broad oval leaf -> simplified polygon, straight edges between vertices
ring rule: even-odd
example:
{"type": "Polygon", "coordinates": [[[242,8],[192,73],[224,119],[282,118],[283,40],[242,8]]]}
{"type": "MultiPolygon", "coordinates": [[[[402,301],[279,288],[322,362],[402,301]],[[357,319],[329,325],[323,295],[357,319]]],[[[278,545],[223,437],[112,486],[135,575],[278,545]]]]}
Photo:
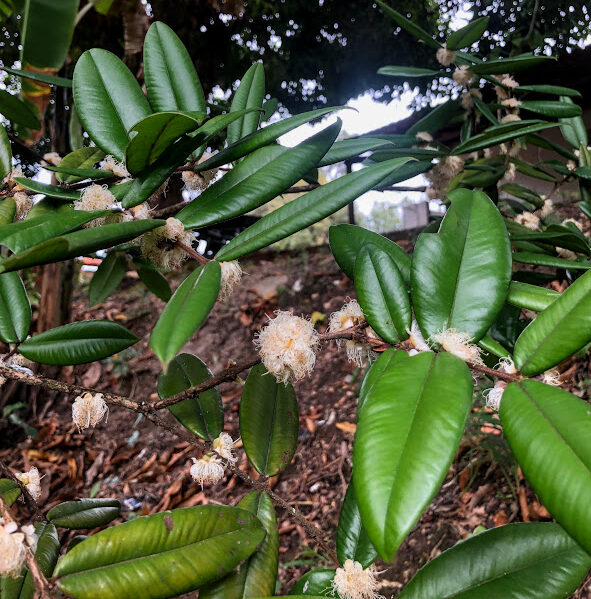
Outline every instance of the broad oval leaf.
{"type": "MultiPolygon", "coordinates": [[[[219,436],[223,428],[223,407],[220,393],[217,388],[212,388],[198,395],[182,401],[167,408],[182,425],[195,435],[204,440],[212,440],[219,436]]],[[[158,393],[161,398],[166,398],[198,385],[213,376],[208,367],[196,356],[189,354],[181,354],[170,362],[166,373],[161,373],[158,378],[158,393]]]]}
{"type": "Polygon", "coordinates": [[[92,362],[112,355],[136,343],[139,339],[122,326],[116,323],[105,320],[86,321],[71,323],[46,331],[28,339],[19,346],[19,352],[27,358],[36,362],[53,365],[71,365],[92,362]]]}
{"type": "Polygon", "coordinates": [[[540,312],[546,308],[560,296],[560,293],[550,289],[516,281],[512,281],[509,288],[509,292],[507,296],[507,302],[518,307],[540,312]]]}
{"type": "Polygon", "coordinates": [[[18,95],[10,93],[4,89],[0,89],[0,113],[8,120],[23,126],[29,129],[36,130],[40,128],[40,123],[38,115],[32,105],[21,99],[18,95]]]}
{"type": "Polygon", "coordinates": [[[401,593],[400,599],[496,599],[502,598],[527,599],[562,599],[570,595],[585,576],[591,564],[591,558],[555,523],[515,523],[488,530],[473,536],[449,549],[422,568],[401,593]]]}
{"type": "Polygon", "coordinates": [[[248,511],[255,515],[261,522],[266,532],[266,537],[253,555],[245,562],[239,566],[238,570],[213,585],[202,587],[199,592],[200,599],[247,599],[263,595],[274,594],[277,575],[279,542],[275,509],[271,500],[267,494],[262,492],[252,492],[246,496],[238,503],[237,507],[248,511]]]}
{"type": "Polygon", "coordinates": [[[139,587],[146,599],[163,599],[189,592],[226,575],[241,561],[247,558],[254,552],[265,536],[264,528],[256,517],[248,511],[230,507],[209,505],[173,510],[135,519],[100,532],[78,544],[61,559],[54,574],[59,588],[77,599],[127,599],[136,595],[139,587]]]}
{"type": "Polygon", "coordinates": [[[246,213],[271,200],[302,178],[310,169],[314,168],[332,145],[341,128],[341,120],[337,122],[294,147],[286,149],[279,146],[262,148],[249,156],[210,187],[177,214],[177,218],[188,228],[196,228],[216,223],[246,213]]]}
{"type": "Polygon", "coordinates": [[[150,26],[144,41],[144,71],[146,87],[150,102],[155,111],[172,111],[177,110],[206,112],[206,103],[202,87],[189,54],[182,42],[173,30],[164,23],[157,21],[150,26]]]}
{"type": "Polygon", "coordinates": [[[386,369],[369,392],[359,416],[353,452],[353,476],[359,510],[370,540],[382,558],[389,561],[437,491],[457,450],[472,403],[472,381],[470,372],[464,362],[451,354],[425,352],[400,361],[386,369]]]}
{"type": "Polygon", "coordinates": [[[480,39],[486,30],[490,17],[486,16],[475,19],[465,26],[450,34],[446,42],[447,49],[452,50],[459,50],[463,48],[467,48],[480,39]]]}
{"type": "Polygon", "coordinates": [[[31,320],[31,310],[30,303],[25,288],[19,275],[15,272],[0,274],[0,339],[7,343],[15,343],[25,340],[29,331],[31,320]]]}
{"type": "Polygon", "coordinates": [[[363,568],[367,568],[377,559],[377,552],[373,546],[362,523],[355,493],[353,480],[351,481],[347,489],[340,513],[337,531],[337,537],[336,544],[338,561],[342,564],[348,559],[359,562],[363,568]]]}
{"type": "Polygon", "coordinates": [[[152,332],[150,339],[150,345],[161,362],[166,366],[204,321],[215,303],[218,296],[221,276],[221,271],[219,263],[212,261],[204,266],[198,268],[185,279],[172,296],[160,316],[152,332]]]}
{"type": "Polygon", "coordinates": [[[89,499],[82,499],[75,501],[70,501],[59,504],[51,509],[47,514],[47,518],[55,525],[61,527],[71,529],[89,529],[106,525],[119,516],[121,509],[121,505],[119,501],[115,499],[101,498],[91,498],[89,499]]]}
{"type": "Polygon", "coordinates": [[[399,269],[405,282],[410,283],[410,273],[411,259],[400,246],[381,235],[358,226],[343,224],[329,227],[329,241],[331,250],[336,261],[340,268],[350,279],[354,280],[355,261],[362,247],[370,243],[378,247],[389,254],[399,269]]]}
{"type": "Polygon", "coordinates": [[[373,244],[367,244],[361,248],[355,264],[355,287],[360,304],[367,321],[378,335],[387,342],[394,344],[407,338],[412,319],[412,315],[407,288],[396,264],[388,254],[373,244]]]}
{"type": "MultiPolygon", "coordinates": [[[[258,109],[262,108],[265,90],[265,77],[262,63],[255,63],[247,70],[234,94],[231,105],[230,111],[233,112],[249,108],[253,108],[258,109]]],[[[227,135],[227,140],[229,146],[247,135],[252,133],[257,130],[262,113],[257,111],[245,115],[228,126],[227,135]]]]}
{"type": "Polygon", "coordinates": [[[409,159],[397,158],[390,161],[375,165],[346,175],[319,187],[295,199],[260,219],[221,248],[216,257],[225,260],[233,260],[249,253],[265,247],[329,216],[365,192],[371,189],[391,172],[399,169],[409,159]]]}
{"type": "Polygon", "coordinates": [[[73,92],[76,109],[80,120],[84,128],[98,147],[122,162],[125,157],[125,150],[129,140],[128,131],[136,123],[152,112],[147,100],[135,78],[124,63],[112,53],[102,49],[94,48],[83,53],[75,67],[73,81],[73,92]]]}
{"type": "Polygon", "coordinates": [[[247,457],[257,471],[267,476],[274,476],[290,464],[297,446],[299,423],[299,411],[295,392],[291,384],[278,383],[261,363],[252,368],[247,378],[242,394],[239,417],[240,423],[240,433],[247,457]]]}
{"type": "Polygon", "coordinates": [[[422,233],[416,243],[411,272],[413,303],[417,320],[423,333],[428,337],[444,329],[453,328],[477,340],[485,334],[505,301],[511,276],[511,248],[503,219],[490,199],[482,192],[459,189],[447,194],[452,203],[441,224],[439,233],[422,233]]]}
{"type": "Polygon", "coordinates": [[[114,291],[124,277],[127,271],[127,259],[122,253],[116,252],[111,252],[103,260],[94,274],[91,280],[89,288],[89,306],[93,306],[102,302],[114,291]]]}
{"type": "Polygon", "coordinates": [[[578,279],[532,321],[518,338],[515,347],[514,356],[516,367],[527,376],[533,376],[550,368],[576,352],[591,340],[591,272],[587,272],[578,279]]]}
{"type": "Polygon", "coordinates": [[[542,502],[561,525],[587,552],[591,554],[591,516],[588,507],[591,496],[591,413],[587,402],[565,391],[536,381],[526,380],[509,384],[504,392],[500,409],[500,416],[504,434],[523,472],[542,502]]]}
{"type": "Polygon", "coordinates": [[[60,163],[59,168],[62,170],[57,173],[57,179],[63,183],[69,184],[81,181],[84,177],[68,174],[65,169],[79,169],[86,170],[93,169],[94,165],[103,159],[105,155],[103,151],[96,147],[82,147],[64,156],[60,163]]]}
{"type": "Polygon", "coordinates": [[[302,576],[291,588],[289,597],[300,597],[308,599],[311,596],[315,597],[320,596],[324,597],[329,596],[334,596],[332,593],[332,584],[336,571],[335,569],[325,568],[315,568],[302,576]]]}

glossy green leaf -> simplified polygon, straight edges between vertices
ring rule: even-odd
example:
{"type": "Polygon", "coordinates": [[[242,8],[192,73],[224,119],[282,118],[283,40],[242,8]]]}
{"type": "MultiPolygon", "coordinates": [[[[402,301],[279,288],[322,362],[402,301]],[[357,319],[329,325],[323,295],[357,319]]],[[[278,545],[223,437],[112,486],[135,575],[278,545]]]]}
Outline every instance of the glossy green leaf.
{"type": "Polygon", "coordinates": [[[88,320],[90,321],[75,322],[45,331],[27,340],[20,345],[19,352],[27,358],[36,362],[53,365],[71,365],[92,362],[112,355],[136,343],[138,338],[122,326],[117,323],[105,320],[88,320]]]}
{"type": "Polygon", "coordinates": [[[0,478],[0,494],[8,506],[10,508],[19,497],[21,493],[20,487],[13,480],[5,478],[0,478]]]}
{"type": "Polygon", "coordinates": [[[591,262],[575,261],[539,253],[529,252],[513,252],[512,257],[514,262],[565,269],[574,270],[587,270],[591,268],[591,262]]]}
{"type": "Polygon", "coordinates": [[[374,150],[378,148],[390,146],[392,144],[386,140],[368,137],[366,138],[349,139],[335,142],[319,163],[318,167],[334,164],[360,155],[366,152],[374,150]]]}
{"type": "MultiPolygon", "coordinates": [[[[0,124],[0,179],[3,179],[12,169],[12,153],[9,139],[5,127],[0,124]]],[[[0,219],[0,223],[2,223],[1,217],[0,219]]]]}
{"type": "Polygon", "coordinates": [[[516,197],[527,201],[533,204],[540,209],[543,205],[543,201],[538,193],[528,188],[518,184],[512,183],[504,183],[499,189],[516,197]]]}
{"type": "Polygon", "coordinates": [[[295,199],[260,219],[221,248],[216,257],[225,260],[233,260],[249,253],[265,247],[329,216],[381,182],[390,173],[397,170],[407,162],[407,158],[397,158],[390,161],[371,166],[345,175],[321,186],[295,199]]]}
{"type": "Polygon", "coordinates": [[[487,352],[500,358],[507,357],[511,357],[510,352],[503,347],[499,342],[489,335],[485,335],[479,340],[478,345],[482,348],[487,352]]]}
{"type": "Polygon", "coordinates": [[[131,174],[136,174],[153,164],[176,141],[184,135],[198,129],[205,116],[205,113],[188,113],[177,111],[168,111],[155,113],[146,117],[134,125],[130,130],[130,134],[135,133],[128,145],[126,151],[126,166],[131,174]]]}
{"type": "Polygon", "coordinates": [[[485,334],[505,301],[511,276],[511,249],[504,222],[493,202],[482,192],[459,189],[447,194],[452,203],[441,224],[439,233],[424,233],[420,235],[415,247],[411,271],[413,304],[417,320],[423,333],[428,337],[444,329],[452,328],[469,334],[476,341],[485,334]]]}
{"type": "Polygon", "coordinates": [[[40,128],[40,122],[37,114],[32,106],[14,94],[12,94],[5,90],[0,89],[0,114],[10,121],[18,124],[30,129],[36,129],[40,128]]]}
{"type": "Polygon", "coordinates": [[[278,566],[278,555],[279,543],[275,510],[272,501],[266,493],[258,492],[253,492],[245,496],[238,504],[237,507],[248,511],[258,517],[266,532],[266,537],[254,554],[233,573],[218,582],[200,589],[199,594],[200,599],[247,599],[263,595],[270,595],[274,593],[278,566]]]}
{"type": "MultiPolygon", "coordinates": [[[[223,407],[220,393],[217,388],[212,388],[198,395],[182,401],[169,407],[170,411],[180,423],[192,433],[203,440],[212,440],[219,436],[223,428],[223,407]]],[[[190,354],[180,354],[170,362],[166,373],[160,373],[158,380],[158,393],[161,398],[166,398],[198,385],[213,376],[208,367],[197,357],[190,354]]]]}
{"type": "Polygon", "coordinates": [[[253,210],[276,197],[302,178],[325,154],[333,143],[341,128],[341,120],[337,122],[292,148],[285,149],[277,146],[262,148],[252,154],[229,172],[220,180],[209,187],[197,198],[191,202],[177,214],[177,218],[188,228],[202,227],[226,220],[253,210]]]}
{"type": "Polygon", "coordinates": [[[542,232],[533,232],[529,230],[523,233],[515,233],[511,234],[511,241],[519,241],[542,242],[542,243],[569,249],[575,252],[586,254],[587,256],[591,255],[591,250],[588,241],[581,231],[574,224],[569,223],[565,226],[557,225],[550,225],[542,232]]]}
{"type": "Polygon", "coordinates": [[[71,88],[72,86],[72,80],[62,77],[31,71],[9,68],[3,65],[1,68],[11,74],[38,82],[60,87],[71,88]]]}
{"type": "Polygon", "coordinates": [[[425,352],[389,365],[369,391],[359,417],[353,452],[353,475],[357,500],[363,523],[370,539],[381,557],[389,561],[437,491],[456,453],[472,403],[472,379],[466,364],[452,354],[425,352]]]}
{"type": "Polygon", "coordinates": [[[253,152],[257,149],[270,144],[286,133],[302,125],[332,112],[346,108],[340,106],[319,109],[284,119],[269,125],[247,136],[214,155],[210,158],[198,164],[196,168],[196,172],[200,172],[212,169],[232,162],[244,156],[253,152]]]}
{"type": "Polygon", "coordinates": [[[315,568],[302,576],[291,588],[289,597],[300,597],[305,598],[321,596],[321,597],[332,596],[332,584],[336,571],[335,569],[323,568],[315,568]]]}
{"type": "Polygon", "coordinates": [[[98,147],[102,149],[106,154],[110,154],[120,161],[124,160],[126,147],[129,141],[128,131],[134,125],[152,112],[147,100],[135,78],[122,61],[113,54],[103,49],[94,48],[83,53],[76,64],[73,81],[73,92],[77,113],[84,128],[98,147]]]}
{"type": "Polygon", "coordinates": [[[31,320],[31,309],[25,288],[19,275],[15,272],[0,274],[0,339],[7,343],[15,343],[25,340],[29,331],[31,320]]]}
{"type": "Polygon", "coordinates": [[[411,259],[401,247],[383,236],[358,226],[343,224],[329,227],[329,241],[331,250],[337,263],[341,269],[350,279],[354,280],[355,261],[362,247],[369,243],[373,244],[389,254],[399,269],[405,282],[410,283],[410,271],[411,259]]]}
{"type": "Polygon", "coordinates": [[[155,111],[193,111],[206,112],[206,104],[204,93],[193,63],[186,48],[173,30],[164,23],[157,21],[150,26],[144,41],[144,71],[146,87],[150,102],[155,111]]]}
{"type": "Polygon", "coordinates": [[[291,384],[278,383],[273,375],[269,374],[264,365],[258,364],[251,369],[245,384],[240,405],[240,432],[246,454],[257,472],[272,477],[289,465],[297,447],[299,424],[299,414],[298,405],[294,390],[291,384]]]}
{"type": "Polygon", "coordinates": [[[168,302],[172,294],[169,284],[165,277],[151,265],[147,264],[138,264],[136,269],[141,280],[151,292],[164,302],[168,302]]]}
{"type": "Polygon", "coordinates": [[[189,592],[218,579],[229,573],[238,563],[251,555],[264,538],[266,532],[256,516],[245,510],[223,506],[208,505],[175,510],[138,518],[97,533],[74,547],[60,561],[55,571],[58,587],[76,599],[130,599],[140,589],[144,599],[163,599],[189,592]]]}
{"type": "Polygon", "coordinates": [[[587,402],[565,391],[536,381],[525,380],[518,383],[511,383],[506,388],[501,402],[500,415],[504,433],[515,456],[526,477],[543,504],[569,535],[589,553],[591,552],[591,518],[588,507],[591,496],[591,414],[587,402]]]}
{"type": "Polygon", "coordinates": [[[16,177],[14,180],[27,189],[39,194],[43,194],[49,197],[70,201],[80,199],[80,190],[70,190],[54,185],[42,183],[34,180],[22,177],[16,177]]]}
{"type": "Polygon", "coordinates": [[[212,261],[202,267],[199,267],[189,275],[177,289],[162,312],[152,332],[150,339],[150,345],[161,362],[166,366],[206,319],[217,299],[220,285],[221,271],[219,263],[212,261]]]}
{"type": "Polygon", "coordinates": [[[427,111],[427,113],[410,127],[407,131],[407,135],[415,136],[420,132],[427,132],[432,134],[449,125],[453,120],[461,115],[463,111],[458,101],[454,100],[448,100],[427,111]]]}
{"type": "Polygon", "coordinates": [[[348,487],[342,506],[339,518],[336,543],[338,559],[341,565],[348,559],[359,562],[365,568],[369,567],[377,558],[377,553],[371,542],[363,525],[354,489],[354,484],[352,480],[348,487]]]}
{"type": "Polygon", "coordinates": [[[70,107],[68,123],[68,137],[71,149],[74,151],[83,148],[85,140],[82,125],[78,116],[74,103],[70,107]]]}
{"type": "Polygon", "coordinates": [[[564,96],[577,97],[581,97],[581,93],[578,90],[562,86],[541,84],[539,85],[520,85],[513,90],[517,93],[524,92],[528,92],[545,94],[550,95],[564,96]]]}
{"type": "Polygon", "coordinates": [[[103,302],[117,287],[127,272],[127,259],[123,254],[116,252],[111,252],[103,260],[94,274],[91,280],[89,288],[89,307],[103,302]]]}
{"type": "Polygon", "coordinates": [[[481,62],[477,64],[470,66],[470,70],[476,74],[481,75],[485,75],[511,73],[538,65],[556,60],[555,57],[543,55],[524,54],[507,58],[494,59],[481,62]]]}
{"type": "Polygon", "coordinates": [[[44,165],[43,168],[50,171],[67,176],[72,176],[76,179],[81,180],[92,180],[109,179],[113,178],[113,174],[111,171],[95,169],[82,169],[57,166],[44,165]]]}
{"type": "Polygon", "coordinates": [[[47,518],[56,526],[71,529],[91,529],[97,527],[101,527],[106,525],[119,516],[121,509],[121,504],[117,499],[99,498],[92,499],[83,499],[61,503],[52,508],[47,514],[47,518]]]}
{"type": "MultiPolygon", "coordinates": [[[[62,169],[78,169],[89,170],[93,168],[95,164],[103,159],[105,155],[103,151],[96,147],[83,147],[72,152],[63,157],[59,166],[62,169]]],[[[63,183],[69,184],[77,182],[83,179],[83,177],[70,175],[63,170],[58,172],[57,179],[63,183]]]]}
{"type": "Polygon", "coordinates": [[[490,18],[486,16],[475,19],[465,26],[450,34],[446,42],[446,46],[448,50],[458,50],[469,47],[475,42],[479,41],[486,30],[490,18]]]}
{"type": "Polygon", "coordinates": [[[580,116],[583,113],[581,107],[576,104],[566,103],[558,101],[542,100],[535,101],[520,101],[520,109],[540,114],[553,118],[561,117],[563,118],[580,116]]]}
{"type": "MultiPolygon", "coordinates": [[[[231,105],[230,111],[233,112],[249,108],[253,108],[257,109],[262,108],[265,90],[265,77],[262,63],[255,63],[246,72],[234,94],[231,105]]],[[[257,130],[262,113],[257,111],[245,115],[228,126],[227,135],[228,146],[257,130]]]]}
{"type": "Polygon", "coordinates": [[[485,531],[457,544],[424,566],[409,583],[400,595],[400,599],[495,599],[501,598],[528,599],[563,599],[572,593],[585,576],[591,564],[591,558],[555,523],[514,523],[485,531]]]}
{"type": "Polygon", "coordinates": [[[407,287],[396,264],[389,254],[373,244],[367,244],[362,247],[356,260],[354,275],[355,287],[358,299],[367,321],[378,335],[387,342],[394,344],[407,338],[412,319],[412,314],[407,287]]]}
{"type": "Polygon", "coordinates": [[[591,273],[586,273],[580,277],[530,323],[517,340],[514,353],[516,367],[527,376],[532,376],[550,368],[576,352],[591,340],[591,273]]]}
{"type": "Polygon", "coordinates": [[[430,34],[412,21],[408,19],[400,13],[381,0],[376,0],[377,4],[383,9],[386,14],[390,17],[401,27],[413,35],[413,36],[422,41],[432,48],[437,49],[440,47],[440,43],[435,40],[430,34]]]}
{"type": "Polygon", "coordinates": [[[536,311],[542,311],[557,299],[561,294],[551,289],[525,283],[515,281],[511,281],[506,301],[515,306],[536,311]]]}
{"type": "Polygon", "coordinates": [[[441,71],[432,69],[408,66],[396,66],[390,65],[388,66],[384,66],[378,69],[377,73],[381,75],[405,78],[428,77],[433,77],[441,75],[441,71]]]}
{"type": "MultiPolygon", "coordinates": [[[[4,226],[12,223],[14,219],[16,212],[16,204],[13,198],[6,198],[0,201],[0,231],[6,230],[4,226]]],[[[3,240],[2,241],[2,245],[4,245],[3,240]]]]}
{"type": "MultiPolygon", "coordinates": [[[[570,118],[563,118],[559,119],[561,124],[560,127],[563,137],[571,146],[577,150],[582,143],[585,148],[588,144],[588,137],[585,124],[581,116],[578,116],[570,118]]],[[[569,107],[575,104],[570,97],[561,96],[560,101],[569,107]]]]}
{"type": "Polygon", "coordinates": [[[100,249],[106,249],[133,239],[154,228],[166,224],[161,220],[139,220],[119,223],[77,231],[53,238],[38,244],[21,253],[13,255],[0,263],[0,273],[63,260],[91,253],[100,249]]]}

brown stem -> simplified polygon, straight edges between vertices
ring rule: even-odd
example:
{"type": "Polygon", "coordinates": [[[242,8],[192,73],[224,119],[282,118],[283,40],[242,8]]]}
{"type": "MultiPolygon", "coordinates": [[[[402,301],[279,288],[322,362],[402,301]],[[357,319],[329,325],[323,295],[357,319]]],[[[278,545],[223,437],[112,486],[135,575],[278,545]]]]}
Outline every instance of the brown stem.
{"type": "Polygon", "coordinates": [[[167,217],[173,214],[175,214],[187,205],[187,202],[183,201],[164,207],[158,210],[154,210],[152,214],[152,218],[160,218],[167,217]]]}
{"type": "Polygon", "coordinates": [[[513,374],[490,368],[486,366],[478,364],[467,362],[468,367],[473,370],[487,375],[492,378],[496,378],[508,382],[517,382],[523,380],[523,376],[517,373],[513,374]]]}
{"type": "Polygon", "coordinates": [[[206,264],[210,261],[190,247],[182,243],[183,242],[176,241],[176,245],[177,245],[190,256],[194,259],[202,264],[206,264]]]}

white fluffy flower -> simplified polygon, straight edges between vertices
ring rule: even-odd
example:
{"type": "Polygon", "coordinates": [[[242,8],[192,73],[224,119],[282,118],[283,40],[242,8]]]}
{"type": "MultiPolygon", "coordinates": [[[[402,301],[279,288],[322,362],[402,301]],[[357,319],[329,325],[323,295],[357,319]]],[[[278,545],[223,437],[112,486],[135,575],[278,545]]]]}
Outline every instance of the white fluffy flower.
{"type": "Polygon", "coordinates": [[[359,562],[347,559],[341,568],[337,568],[335,574],[332,584],[333,594],[337,594],[342,599],[383,599],[383,596],[378,593],[378,584],[375,571],[371,568],[364,569],[359,562]]]}
{"type": "Polygon", "coordinates": [[[455,51],[449,51],[445,45],[439,48],[436,53],[436,59],[441,65],[446,67],[451,65],[455,61],[456,57],[455,51]]]}
{"type": "Polygon", "coordinates": [[[546,196],[541,196],[544,201],[542,208],[538,212],[539,216],[543,219],[547,218],[552,213],[554,209],[554,205],[552,200],[545,197],[546,196]]]}
{"type": "Polygon", "coordinates": [[[126,178],[130,177],[130,174],[125,165],[125,164],[119,162],[111,155],[107,155],[100,163],[99,168],[102,170],[111,171],[116,177],[126,178]]]}
{"type": "Polygon", "coordinates": [[[540,221],[539,217],[532,213],[526,211],[516,216],[514,219],[515,222],[532,230],[537,230],[540,225],[540,221]]]}
{"type": "Polygon", "coordinates": [[[213,442],[213,448],[216,453],[222,458],[233,464],[236,462],[237,458],[234,454],[233,451],[234,442],[231,437],[228,433],[222,432],[213,442]]]}
{"type": "Polygon", "coordinates": [[[463,87],[468,88],[470,83],[474,76],[474,72],[470,71],[468,66],[460,66],[453,73],[452,77],[455,82],[463,87]]]}
{"type": "Polygon", "coordinates": [[[504,99],[501,103],[503,107],[514,109],[514,108],[518,108],[521,104],[521,102],[515,98],[511,97],[511,98],[504,99]]]}
{"type": "Polygon", "coordinates": [[[242,269],[238,261],[234,260],[235,261],[222,262],[220,263],[221,271],[221,278],[220,289],[218,298],[221,302],[232,295],[235,286],[239,284],[243,273],[242,269]]]}
{"type": "Polygon", "coordinates": [[[500,119],[500,123],[503,124],[519,121],[522,119],[516,114],[508,114],[506,115],[500,119]]]}
{"type": "Polygon", "coordinates": [[[35,501],[37,501],[41,495],[41,478],[38,469],[35,467],[33,467],[27,472],[16,474],[16,478],[25,486],[35,501]]]}
{"type": "MultiPolygon", "coordinates": [[[[334,333],[344,331],[354,326],[365,323],[365,318],[362,310],[357,300],[348,300],[340,310],[331,314],[329,322],[328,333],[334,333]]],[[[372,354],[370,345],[351,339],[337,339],[337,345],[344,343],[348,360],[361,365],[365,359],[371,357],[372,354]]]]}
{"type": "Polygon", "coordinates": [[[269,372],[273,374],[278,381],[286,383],[291,380],[298,380],[311,373],[315,363],[315,352],[318,346],[318,335],[311,321],[294,315],[287,311],[276,311],[275,315],[259,333],[255,342],[263,363],[269,372]]]}
{"type": "Polygon", "coordinates": [[[409,340],[414,347],[418,352],[432,351],[430,347],[427,343],[423,336],[417,321],[413,319],[411,325],[411,329],[407,331],[409,334],[409,340]]]}
{"type": "Polygon", "coordinates": [[[33,206],[33,202],[31,196],[24,192],[16,192],[13,197],[16,207],[15,216],[17,220],[24,219],[27,215],[33,206]]]}
{"type": "Polygon", "coordinates": [[[518,87],[519,83],[512,77],[510,75],[506,74],[507,75],[503,75],[500,81],[502,85],[512,89],[518,87]]]}
{"type": "Polygon", "coordinates": [[[216,484],[224,477],[224,468],[221,462],[221,460],[212,454],[206,454],[199,459],[192,458],[193,464],[190,469],[190,474],[195,481],[203,487],[204,483],[216,484]]]}
{"type": "Polygon", "coordinates": [[[74,201],[74,206],[76,210],[90,211],[97,210],[106,210],[116,206],[117,202],[115,196],[111,193],[106,185],[91,184],[82,191],[80,199],[74,201]]]}
{"type": "Polygon", "coordinates": [[[43,155],[43,160],[48,164],[56,167],[60,165],[62,159],[58,152],[50,152],[43,155]]]}
{"type": "Polygon", "coordinates": [[[503,381],[498,381],[493,388],[487,389],[483,391],[483,395],[486,400],[486,406],[497,412],[500,408],[501,401],[505,389],[507,385],[507,383],[503,381]]]}
{"type": "Polygon", "coordinates": [[[481,356],[481,349],[475,344],[470,343],[471,339],[470,334],[463,332],[459,332],[454,328],[448,328],[432,335],[430,340],[439,344],[442,348],[458,357],[464,361],[476,364],[483,364],[481,356]]]}
{"type": "Polygon", "coordinates": [[[108,414],[108,407],[101,393],[93,394],[88,392],[80,396],[76,397],[72,405],[72,418],[78,429],[80,431],[89,427],[94,427],[108,414]]]}
{"type": "Polygon", "coordinates": [[[172,270],[179,267],[187,259],[188,255],[176,242],[181,243],[186,246],[191,247],[194,238],[191,231],[185,231],[182,222],[174,218],[168,218],[165,225],[148,232],[143,235],[141,241],[141,251],[145,258],[149,260],[155,265],[167,270],[172,270]]]}
{"type": "Polygon", "coordinates": [[[18,532],[18,526],[13,522],[6,523],[0,518],[0,576],[10,576],[15,577],[19,575],[21,569],[25,562],[26,556],[25,534],[22,532],[18,532]]]}

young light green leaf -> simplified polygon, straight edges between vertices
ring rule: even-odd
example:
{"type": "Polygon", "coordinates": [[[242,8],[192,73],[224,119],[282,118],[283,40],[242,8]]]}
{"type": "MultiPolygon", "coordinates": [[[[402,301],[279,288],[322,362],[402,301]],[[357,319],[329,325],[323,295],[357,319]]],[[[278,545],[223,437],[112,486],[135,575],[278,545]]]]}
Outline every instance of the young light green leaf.
{"type": "Polygon", "coordinates": [[[111,252],[102,261],[91,280],[89,288],[89,307],[103,302],[117,287],[127,272],[127,260],[125,256],[118,252],[111,252]]]}
{"type": "Polygon", "coordinates": [[[71,529],[91,529],[97,527],[106,525],[119,516],[121,509],[121,504],[117,499],[99,498],[92,499],[83,499],[61,503],[52,508],[47,514],[47,518],[56,526],[71,529]]]}
{"type": "Polygon", "coordinates": [[[19,275],[15,272],[0,274],[0,339],[7,343],[15,343],[25,340],[29,331],[31,320],[31,309],[25,288],[19,275]]]}
{"type": "MultiPolygon", "coordinates": [[[[262,108],[265,89],[265,77],[262,63],[256,63],[250,67],[243,77],[234,95],[231,105],[230,111],[233,112],[249,108],[257,109],[262,108]]],[[[245,115],[228,126],[227,133],[227,141],[229,146],[234,143],[257,130],[262,113],[257,111],[245,115]]]]}
{"type": "Polygon", "coordinates": [[[4,478],[0,478],[0,494],[4,500],[8,507],[11,507],[21,494],[21,491],[19,485],[11,479],[4,478]]]}

